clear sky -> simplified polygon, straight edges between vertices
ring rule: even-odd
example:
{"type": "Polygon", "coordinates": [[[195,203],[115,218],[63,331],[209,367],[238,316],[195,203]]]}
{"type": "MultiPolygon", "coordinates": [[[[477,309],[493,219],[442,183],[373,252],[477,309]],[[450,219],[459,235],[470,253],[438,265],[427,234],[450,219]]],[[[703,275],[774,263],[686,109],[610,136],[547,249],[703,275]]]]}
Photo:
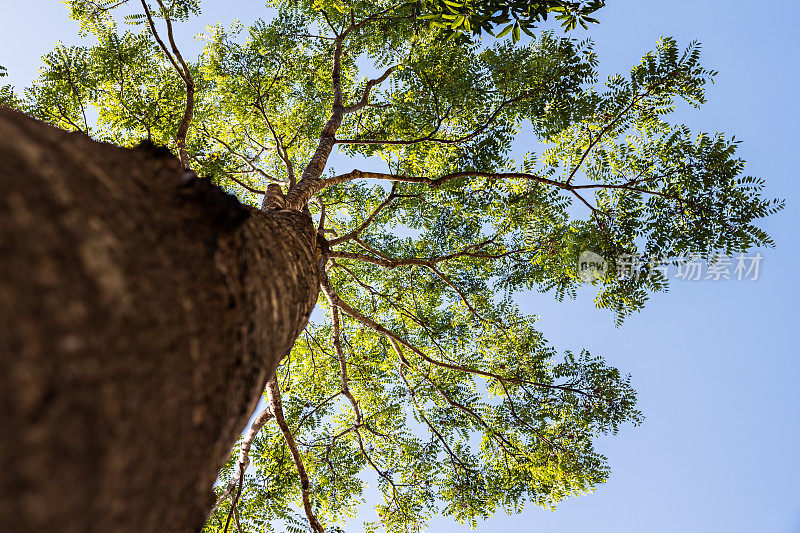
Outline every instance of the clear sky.
{"type": "MultiPolygon", "coordinates": [[[[777,0],[759,5],[742,0],[608,0],[609,6],[600,12],[602,24],[591,28],[603,73],[625,72],[664,35],[675,36],[681,44],[696,39],[704,44],[704,64],[721,72],[708,92],[709,103],[700,110],[682,111],[675,118],[700,131],[735,133],[743,142],[739,153],[748,161],[747,173],[768,179],[768,194],[787,199],[787,209],[764,224],[779,246],[764,252],[758,281],[672,281],[670,293],[654,295],[645,310],[615,329],[612,314],[594,309],[589,293],[572,302],[554,303],[549,295],[521,295],[523,309],[540,315],[542,332],[559,348],[589,348],[632,376],[647,420],[638,428],[628,427],[600,444],[612,468],[611,479],[593,494],[564,503],[554,512],[531,508],[518,516],[498,516],[480,525],[479,531],[542,532],[651,532],[800,533],[800,350],[795,335],[800,329],[800,248],[798,206],[800,191],[797,124],[800,117],[800,64],[796,38],[800,7],[796,0],[777,0]]],[[[7,66],[12,83],[22,87],[36,75],[41,54],[51,49],[57,40],[76,42],[77,34],[62,5],[54,0],[4,1],[0,18],[0,65],[7,66]]],[[[236,16],[245,23],[267,12],[258,1],[205,1],[203,23],[229,22],[236,16]]],[[[465,529],[446,519],[435,519],[428,531],[448,533],[465,529]]],[[[187,50],[191,44],[191,32],[187,32],[187,50]]]]}

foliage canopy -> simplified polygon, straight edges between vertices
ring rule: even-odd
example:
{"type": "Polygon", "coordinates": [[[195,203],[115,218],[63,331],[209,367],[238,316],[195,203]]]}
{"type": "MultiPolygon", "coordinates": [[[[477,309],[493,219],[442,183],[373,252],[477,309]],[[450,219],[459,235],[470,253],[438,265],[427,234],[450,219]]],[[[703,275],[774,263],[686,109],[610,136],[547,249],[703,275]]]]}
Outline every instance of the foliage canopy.
{"type": "Polygon", "coordinates": [[[609,476],[605,458],[594,449],[594,438],[641,419],[629,379],[588,352],[559,354],[514,303],[514,294],[532,289],[573,296],[581,283],[577,254],[591,249],[612,262],[605,275],[595,280],[597,306],[612,309],[619,320],[642,307],[649,294],[667,286],[655,267],[684,254],[730,253],[772,243],[755,222],[782,207],[780,202],[761,198],[762,180],[744,176],[735,141],[720,134],[696,134],[668,119],[680,100],[699,107],[714,73],[702,66],[697,42],[683,49],[667,37],[625,75],[613,76],[599,86],[592,43],[531,29],[553,11],[568,30],[591,21],[603,2],[426,0],[421,2],[321,0],[273,1],[274,16],[249,26],[208,27],[202,55],[185,61],[173,37],[172,24],[200,13],[197,0],[142,1],[72,0],[66,3],[95,45],[58,48],[45,56],[40,78],[19,97],[8,85],[0,89],[0,101],[56,125],[127,147],[145,138],[174,147],[186,166],[256,205],[269,185],[280,187],[289,207],[310,209],[331,249],[323,285],[325,318],[308,327],[280,368],[259,433],[234,452],[221,473],[221,500],[205,529],[259,531],[282,521],[289,530],[334,530],[359,509],[367,479],[374,479],[384,499],[367,529],[418,530],[437,509],[469,524],[502,508],[518,512],[525,502],[546,506],[591,489],[609,476]],[[617,277],[615,260],[627,253],[645,257],[637,272],[617,277]],[[363,169],[343,172],[327,158],[334,148],[363,169]],[[515,140],[532,149],[520,161],[510,158],[515,140]],[[482,30],[513,38],[479,40],[482,30]],[[520,29],[531,36],[520,45],[520,29]]]}

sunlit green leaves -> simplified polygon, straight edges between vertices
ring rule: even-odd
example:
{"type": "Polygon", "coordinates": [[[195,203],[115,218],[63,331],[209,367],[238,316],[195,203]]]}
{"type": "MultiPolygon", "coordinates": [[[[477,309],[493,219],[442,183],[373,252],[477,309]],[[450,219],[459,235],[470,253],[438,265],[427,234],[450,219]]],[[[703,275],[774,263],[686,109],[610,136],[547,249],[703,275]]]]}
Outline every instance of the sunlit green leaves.
{"type": "MultiPolygon", "coordinates": [[[[518,511],[527,503],[549,507],[570,496],[587,492],[606,479],[610,468],[594,446],[597,437],[641,420],[630,379],[587,352],[561,353],[544,340],[532,317],[521,314],[513,300],[523,290],[538,289],[560,298],[576,295],[583,283],[592,283],[598,307],[611,309],[619,322],[667,284],[654,268],[677,255],[727,253],[772,243],[757,223],[783,206],[763,197],[763,181],[744,176],[735,141],[721,134],[697,134],[669,119],[679,101],[700,106],[715,72],[702,67],[697,43],[681,49],[673,39],[664,39],[626,74],[599,83],[593,44],[531,30],[551,14],[569,30],[590,23],[603,2],[474,2],[459,0],[395,3],[385,0],[274,0],[275,17],[252,24],[206,28],[204,53],[188,62],[197,87],[194,116],[187,143],[191,167],[256,206],[269,182],[288,190],[305,169],[334,110],[333,43],[343,42],[339,79],[345,116],[334,137],[339,162],[328,165],[325,177],[346,175],[352,167],[383,173],[380,180],[346,179],[319,191],[308,206],[317,223],[325,212],[325,234],[332,247],[327,274],[334,290],[353,310],[340,313],[342,358],[332,344],[331,308],[321,299],[322,317],[305,331],[278,371],[286,418],[309,475],[313,512],[330,532],[357,514],[369,485],[378,489],[377,520],[366,524],[366,530],[417,531],[437,512],[470,524],[499,510],[518,511]],[[604,257],[610,268],[590,280],[581,278],[577,258],[588,251],[604,257]],[[627,275],[616,275],[631,254],[646,259],[627,275]],[[478,42],[464,36],[494,30],[500,38],[478,42]],[[362,419],[344,392],[342,366],[362,419]],[[512,143],[521,143],[526,155],[515,161],[512,143]]],[[[47,57],[40,77],[16,105],[49,122],[127,146],[146,138],[172,147],[184,104],[184,85],[135,11],[118,28],[112,3],[73,0],[71,11],[98,40],[92,47],[59,47],[47,57]]],[[[300,478],[280,430],[267,423],[253,446],[235,521],[242,531],[304,530],[300,478]]],[[[152,6],[154,15],[182,21],[199,10],[196,2],[174,1],[152,6]]],[[[207,531],[223,531],[231,506],[228,499],[206,525],[207,531]]],[[[227,482],[236,451],[220,475],[227,482]]]]}
{"type": "MultiPolygon", "coordinates": [[[[20,104],[19,100],[14,91],[14,89],[11,85],[5,84],[7,85],[0,85],[0,105],[12,108],[18,108],[20,104]]],[[[0,78],[7,77],[7,69],[0,65],[0,78]]]]}
{"type": "Polygon", "coordinates": [[[665,122],[679,98],[697,107],[705,101],[704,86],[716,74],[699,65],[699,45],[693,43],[682,53],[673,39],[662,39],[655,53],[648,53],[627,77],[611,76],[604,92],[587,91],[576,99],[571,124],[560,131],[544,135],[550,146],[543,153],[540,172],[563,183],[575,183],[575,188],[560,192],[592,217],[586,222],[574,222],[541,230],[541,239],[555,239],[564,244],[558,251],[539,252],[526,279],[538,279],[545,289],[555,288],[559,294],[573,294],[581,282],[575,270],[577,254],[590,249],[609,260],[612,274],[618,270],[617,258],[634,255],[643,259],[635,276],[624,280],[610,274],[604,281],[596,303],[625,315],[642,307],[650,291],[664,288],[663,280],[653,275],[652,268],[686,252],[708,257],[719,251],[729,254],[773,243],[753,222],[781,209],[782,201],[761,198],[760,180],[740,181],[745,163],[736,156],[736,144],[721,135],[694,134],[686,127],[665,122]],[[561,234],[550,235],[560,227],[561,234]]]}
{"type": "Polygon", "coordinates": [[[26,99],[30,104],[26,110],[33,116],[68,130],[90,132],[90,122],[87,114],[89,103],[96,94],[97,89],[95,80],[91,76],[91,62],[88,50],[80,47],[69,47],[61,45],[43,57],[44,64],[37,82],[24,92],[26,99]]]}
{"type": "MultiPolygon", "coordinates": [[[[68,6],[71,18],[79,22],[82,34],[92,33],[96,35],[101,35],[116,29],[117,23],[114,17],[117,11],[121,9],[141,9],[139,0],[67,0],[63,2],[68,6]]],[[[189,17],[200,13],[200,0],[157,0],[148,2],[148,7],[155,17],[163,18],[166,14],[172,21],[187,21],[189,17]]],[[[146,15],[142,12],[137,11],[124,14],[123,19],[127,24],[140,25],[146,23],[146,15]]]]}

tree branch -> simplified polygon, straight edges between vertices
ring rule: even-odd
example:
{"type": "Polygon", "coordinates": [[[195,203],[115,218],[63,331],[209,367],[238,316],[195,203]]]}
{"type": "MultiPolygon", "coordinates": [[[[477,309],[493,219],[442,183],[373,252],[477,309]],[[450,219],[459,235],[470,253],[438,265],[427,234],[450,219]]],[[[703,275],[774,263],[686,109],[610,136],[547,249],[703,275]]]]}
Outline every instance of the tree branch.
{"type": "MultiPolygon", "coordinates": [[[[265,172],[264,170],[256,166],[253,161],[258,158],[258,155],[252,160],[235,150],[226,142],[212,134],[203,126],[204,132],[212,139],[227,149],[229,153],[233,155],[250,167],[251,171],[258,173],[261,176],[269,183],[283,183],[283,181],[273,177],[265,172]]],[[[241,185],[254,193],[259,192],[255,189],[248,187],[237,181],[241,185]]],[[[263,194],[265,191],[259,191],[263,194]]]]}
{"type": "Polygon", "coordinates": [[[325,179],[318,180],[309,187],[310,196],[330,186],[360,179],[366,179],[385,180],[395,182],[414,183],[425,184],[432,188],[437,188],[455,179],[471,177],[475,178],[504,179],[522,179],[555,187],[569,192],[574,195],[593,211],[598,211],[577,192],[584,189],[620,189],[658,196],[694,206],[693,202],[659,191],[648,190],[637,186],[638,184],[655,180],[670,175],[646,178],[636,178],[623,183],[574,185],[570,183],[546,178],[535,174],[515,172],[503,173],[495,173],[475,171],[463,171],[446,174],[437,178],[432,178],[425,176],[402,175],[357,170],[325,179]]]}
{"type": "MultiPolygon", "coordinates": [[[[376,18],[397,7],[392,6],[370,16],[357,23],[353,20],[350,24],[342,33],[337,35],[334,41],[333,64],[331,73],[332,87],[334,95],[331,116],[323,127],[315,152],[303,172],[299,181],[296,186],[291,188],[287,194],[287,209],[300,209],[307,204],[312,195],[319,190],[314,185],[319,179],[323,172],[335,142],[335,134],[341,125],[345,111],[343,104],[341,84],[341,62],[344,40],[353,31],[359,29],[376,18]]],[[[328,18],[323,10],[323,15],[328,18]]]]}
{"type": "Polygon", "coordinates": [[[339,258],[357,260],[373,264],[387,268],[395,268],[399,266],[418,266],[430,268],[439,263],[464,256],[491,259],[496,259],[525,251],[522,249],[496,254],[481,253],[473,251],[483,248],[495,242],[496,237],[470,245],[460,251],[445,255],[426,258],[396,258],[390,257],[368,246],[353,236],[354,240],[367,249],[373,252],[378,257],[351,252],[331,250],[330,258],[339,258]]]}
{"type": "Polygon", "coordinates": [[[349,390],[349,379],[347,369],[347,364],[341,344],[340,335],[339,308],[329,299],[331,304],[332,320],[332,339],[339,359],[342,393],[350,402],[353,408],[355,419],[355,425],[358,426],[362,424],[362,415],[356,399],[349,390]]]}
{"type": "Polygon", "coordinates": [[[186,89],[186,100],[183,116],[176,133],[176,141],[182,166],[189,170],[189,159],[186,147],[186,139],[193,116],[194,104],[195,84],[191,72],[175,44],[172,27],[171,20],[161,0],[156,0],[166,21],[169,40],[174,56],[170,52],[156,30],[151,12],[145,0],[141,0],[149,25],[152,34],[183,81],[186,89]]]}
{"type": "Polygon", "coordinates": [[[371,79],[367,83],[360,100],[357,104],[345,107],[343,111],[346,114],[357,112],[367,106],[372,88],[386,80],[394,71],[398,67],[392,66],[387,69],[382,75],[375,79],[371,79]]]}
{"type": "MultiPolygon", "coordinates": [[[[397,343],[407,348],[422,359],[429,363],[439,367],[489,378],[504,382],[566,391],[588,397],[597,397],[595,395],[574,387],[538,382],[517,378],[505,376],[492,372],[444,361],[437,360],[429,356],[402,337],[396,334],[384,326],[355,309],[339,297],[333,288],[327,276],[324,272],[321,278],[321,286],[329,300],[339,307],[342,311],[375,331],[384,335],[393,343],[397,343]]],[[[406,359],[399,354],[402,361],[411,366],[406,359]]]]}
{"type": "Polygon", "coordinates": [[[261,429],[273,416],[269,409],[264,409],[254,421],[243,439],[241,446],[239,455],[237,472],[232,476],[223,492],[218,498],[209,513],[209,515],[213,514],[227,497],[231,494],[236,487],[250,463],[249,452],[255,438],[261,429]]]}
{"type": "Polygon", "coordinates": [[[270,407],[280,429],[289,448],[301,481],[301,486],[303,505],[312,530],[316,533],[324,533],[324,530],[314,514],[311,505],[309,480],[301,457],[292,434],[288,427],[283,414],[282,403],[277,379],[273,376],[267,383],[267,396],[270,407]]]}
{"type": "Polygon", "coordinates": [[[362,224],[345,234],[329,241],[329,245],[333,246],[356,237],[373,222],[376,216],[396,198],[399,196],[396,194],[397,186],[397,182],[395,182],[392,187],[390,193],[387,197],[365,220],[362,224]]]}

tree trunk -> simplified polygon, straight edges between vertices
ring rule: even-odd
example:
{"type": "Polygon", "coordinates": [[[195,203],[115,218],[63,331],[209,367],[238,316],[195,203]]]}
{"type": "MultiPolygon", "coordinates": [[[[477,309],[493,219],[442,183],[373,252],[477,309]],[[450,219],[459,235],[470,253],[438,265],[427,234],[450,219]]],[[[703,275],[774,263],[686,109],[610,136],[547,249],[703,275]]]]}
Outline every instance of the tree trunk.
{"type": "Polygon", "coordinates": [[[63,131],[0,108],[0,531],[101,532],[198,531],[213,500],[211,488],[219,469],[255,407],[266,382],[306,324],[317,297],[319,285],[313,225],[308,214],[284,210],[262,212],[245,206],[206,181],[183,172],[177,160],[152,148],[122,149],[63,131]]]}

